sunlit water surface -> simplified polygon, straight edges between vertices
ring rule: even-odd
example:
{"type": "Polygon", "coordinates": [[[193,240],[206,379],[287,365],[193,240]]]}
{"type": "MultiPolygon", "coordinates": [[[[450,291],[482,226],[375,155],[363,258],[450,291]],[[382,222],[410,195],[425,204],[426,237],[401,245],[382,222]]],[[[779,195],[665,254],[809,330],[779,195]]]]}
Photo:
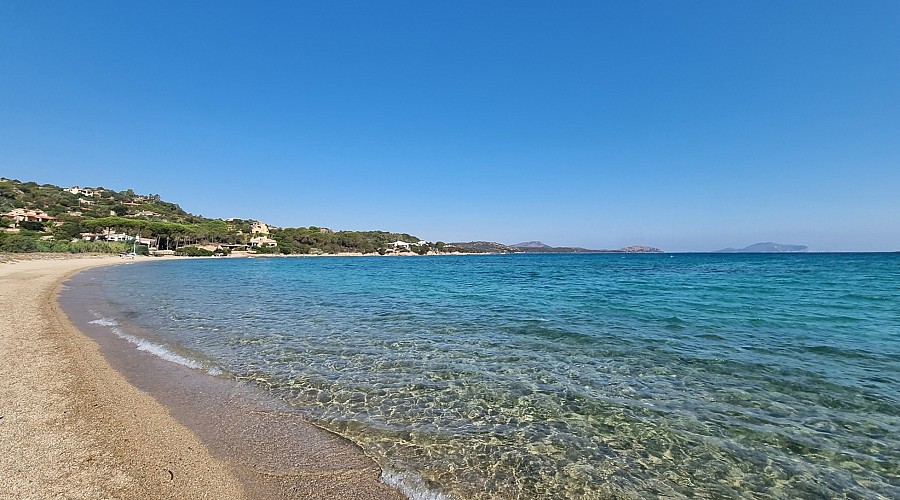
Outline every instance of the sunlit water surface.
{"type": "Polygon", "coordinates": [[[401,485],[410,496],[461,498],[614,498],[676,497],[821,498],[831,497],[900,498],[900,254],[810,255],[537,255],[377,258],[226,259],[160,262],[90,270],[110,303],[112,321],[151,336],[146,340],[208,371],[255,382],[286,400],[310,420],[356,441],[382,465],[387,481],[401,485]]]}

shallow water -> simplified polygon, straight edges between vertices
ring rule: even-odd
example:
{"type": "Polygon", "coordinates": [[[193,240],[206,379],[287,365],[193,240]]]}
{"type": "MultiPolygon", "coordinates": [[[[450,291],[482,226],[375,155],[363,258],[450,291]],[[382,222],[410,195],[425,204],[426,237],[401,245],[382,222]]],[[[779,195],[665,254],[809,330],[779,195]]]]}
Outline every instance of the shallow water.
{"type": "Polygon", "coordinates": [[[250,380],[282,397],[309,419],[358,442],[386,470],[386,480],[401,485],[412,496],[462,498],[641,498],[649,496],[723,498],[900,497],[900,254],[698,255],[532,255],[401,258],[325,258],[182,260],[90,270],[104,303],[95,312],[99,321],[114,321],[122,335],[151,331],[139,341],[209,372],[250,380]]]}

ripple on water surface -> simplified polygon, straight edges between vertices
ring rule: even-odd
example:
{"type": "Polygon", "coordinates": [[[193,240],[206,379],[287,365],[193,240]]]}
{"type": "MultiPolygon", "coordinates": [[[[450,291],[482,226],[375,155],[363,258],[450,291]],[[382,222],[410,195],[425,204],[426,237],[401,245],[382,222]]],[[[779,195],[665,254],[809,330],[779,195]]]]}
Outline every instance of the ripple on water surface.
{"type": "Polygon", "coordinates": [[[638,255],[516,256],[404,259],[308,259],[183,261],[97,270],[113,303],[128,290],[119,306],[129,321],[214,362],[236,377],[251,379],[281,395],[309,418],[356,441],[384,467],[386,481],[403,486],[408,493],[467,498],[619,498],[659,496],[820,498],[838,496],[900,498],[900,258],[893,255],[817,255],[759,256],[737,255],[638,255]]]}

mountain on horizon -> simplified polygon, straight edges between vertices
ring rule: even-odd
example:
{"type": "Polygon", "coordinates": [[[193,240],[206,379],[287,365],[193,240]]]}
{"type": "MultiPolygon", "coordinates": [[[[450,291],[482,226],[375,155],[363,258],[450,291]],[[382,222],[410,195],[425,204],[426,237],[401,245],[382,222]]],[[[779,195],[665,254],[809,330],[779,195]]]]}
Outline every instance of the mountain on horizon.
{"type": "Polygon", "coordinates": [[[771,242],[761,242],[745,247],[741,249],[727,248],[716,251],[715,253],[800,253],[809,251],[807,245],[783,244],[771,242]]]}
{"type": "Polygon", "coordinates": [[[513,245],[506,245],[496,242],[477,241],[473,242],[456,242],[447,244],[462,251],[478,253],[663,253],[660,248],[638,245],[628,246],[617,250],[603,249],[597,250],[578,247],[553,247],[538,241],[532,241],[520,243],[513,245]]]}
{"type": "Polygon", "coordinates": [[[516,244],[510,246],[514,248],[528,248],[532,249],[537,248],[554,248],[548,245],[547,245],[540,241],[527,241],[529,242],[524,242],[516,244]]]}

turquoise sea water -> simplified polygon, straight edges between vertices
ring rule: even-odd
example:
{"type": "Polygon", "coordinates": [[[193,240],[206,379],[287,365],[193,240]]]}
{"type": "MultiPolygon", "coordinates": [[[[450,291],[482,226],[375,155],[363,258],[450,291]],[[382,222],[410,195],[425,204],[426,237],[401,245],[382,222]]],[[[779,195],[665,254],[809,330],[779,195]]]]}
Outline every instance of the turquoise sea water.
{"type": "Polygon", "coordinates": [[[356,441],[381,464],[387,481],[403,486],[410,496],[460,498],[832,498],[900,498],[900,254],[677,255],[557,255],[181,260],[91,270],[110,306],[97,314],[99,320],[148,337],[140,340],[177,362],[257,383],[290,403],[309,419],[356,441]]]}

